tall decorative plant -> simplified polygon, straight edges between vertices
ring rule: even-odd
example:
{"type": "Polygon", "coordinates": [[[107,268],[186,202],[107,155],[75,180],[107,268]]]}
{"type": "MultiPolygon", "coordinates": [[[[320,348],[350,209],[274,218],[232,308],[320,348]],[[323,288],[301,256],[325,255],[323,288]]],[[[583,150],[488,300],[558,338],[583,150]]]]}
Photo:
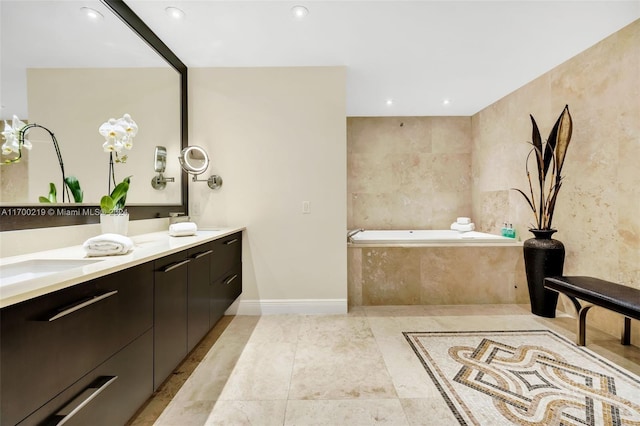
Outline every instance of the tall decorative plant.
{"type": "Polygon", "coordinates": [[[127,155],[122,154],[123,150],[131,150],[133,146],[133,139],[137,134],[138,130],[138,126],[129,114],[124,114],[121,118],[117,119],[111,118],[100,126],[98,131],[106,139],[102,146],[104,151],[109,153],[109,167],[108,182],[109,194],[102,196],[100,203],[102,214],[123,214],[126,200],[127,193],[129,189],[131,176],[127,177],[120,183],[116,183],[114,163],[114,156],[116,163],[125,163],[127,160],[127,155]],[[114,187],[113,192],[111,188],[112,183],[114,187]]]}
{"type": "Polygon", "coordinates": [[[535,223],[530,230],[535,236],[523,242],[524,261],[532,313],[541,316],[551,318],[555,317],[558,293],[544,288],[544,278],[562,275],[565,255],[564,243],[551,237],[557,231],[551,227],[557,199],[562,183],[562,169],[572,134],[572,120],[567,104],[564,109],[555,123],[545,143],[543,143],[535,118],[530,115],[532,126],[532,148],[527,157],[526,170],[529,183],[529,195],[518,189],[513,188],[521,193],[527,201],[534,215],[535,223]],[[535,169],[537,176],[537,188],[533,183],[529,165],[532,154],[535,158],[535,169]]]}
{"type": "Polygon", "coordinates": [[[554,125],[545,143],[543,143],[537,123],[531,114],[530,118],[532,123],[532,148],[527,157],[525,166],[529,185],[529,195],[517,188],[511,188],[521,193],[528,203],[533,213],[535,220],[535,225],[531,228],[539,230],[551,230],[554,211],[559,191],[562,185],[562,177],[561,173],[567,150],[571,140],[573,124],[568,105],[566,105],[554,125]],[[537,191],[534,190],[529,164],[531,155],[535,155],[537,179],[537,191]]]}

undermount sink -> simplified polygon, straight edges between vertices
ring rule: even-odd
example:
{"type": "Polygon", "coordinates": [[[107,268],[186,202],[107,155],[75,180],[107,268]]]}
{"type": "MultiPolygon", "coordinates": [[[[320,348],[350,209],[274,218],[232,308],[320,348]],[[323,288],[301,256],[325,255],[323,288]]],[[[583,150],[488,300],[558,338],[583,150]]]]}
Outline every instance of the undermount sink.
{"type": "Polygon", "coordinates": [[[8,285],[52,274],[86,266],[103,260],[75,259],[35,259],[2,266],[0,266],[0,286],[8,285]]]}

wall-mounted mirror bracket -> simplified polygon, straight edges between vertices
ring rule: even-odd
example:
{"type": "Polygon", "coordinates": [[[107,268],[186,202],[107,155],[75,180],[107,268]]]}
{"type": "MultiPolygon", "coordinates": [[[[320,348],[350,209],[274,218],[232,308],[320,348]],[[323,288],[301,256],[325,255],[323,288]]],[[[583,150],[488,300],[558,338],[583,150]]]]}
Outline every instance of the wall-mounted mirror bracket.
{"type": "Polygon", "coordinates": [[[209,164],[209,159],[205,150],[201,147],[191,145],[193,146],[188,146],[182,150],[179,156],[179,159],[182,169],[193,176],[192,181],[195,182],[206,182],[211,189],[217,189],[221,187],[223,181],[219,175],[213,175],[206,179],[199,179],[196,177],[205,172],[209,164]]]}
{"type": "Polygon", "coordinates": [[[151,183],[152,187],[157,190],[161,190],[165,188],[167,182],[174,182],[176,178],[165,177],[163,174],[166,168],[167,154],[166,147],[162,146],[156,146],[154,154],[154,171],[159,174],[152,178],[151,183]]]}

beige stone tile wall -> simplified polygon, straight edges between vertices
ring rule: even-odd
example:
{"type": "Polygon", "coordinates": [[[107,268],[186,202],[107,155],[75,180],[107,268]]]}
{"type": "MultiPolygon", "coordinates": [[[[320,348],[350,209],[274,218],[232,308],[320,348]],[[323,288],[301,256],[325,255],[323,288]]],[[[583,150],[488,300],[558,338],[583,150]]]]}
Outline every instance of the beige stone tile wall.
{"type": "Polygon", "coordinates": [[[456,217],[471,215],[471,117],[352,117],[347,119],[348,203],[348,229],[362,228],[369,229],[448,229],[456,217]]]}
{"type": "MultiPolygon", "coordinates": [[[[557,203],[553,226],[559,230],[555,237],[564,242],[566,248],[565,275],[591,275],[640,289],[640,166],[640,26],[640,20],[635,22],[476,114],[472,117],[473,215],[481,231],[496,232],[505,215],[513,222],[523,239],[529,238],[528,228],[533,221],[532,215],[524,199],[509,187],[528,188],[523,162],[529,149],[525,141],[531,141],[531,125],[528,114],[534,114],[544,139],[566,103],[573,117],[573,136],[563,168],[564,181],[557,203]]],[[[620,329],[621,317],[597,308],[589,317],[588,322],[614,334],[620,329]]]]}
{"type": "Polygon", "coordinates": [[[522,247],[454,247],[450,246],[436,247],[348,247],[349,261],[349,306],[395,305],[440,305],[528,303],[528,298],[522,252],[522,247]]]}

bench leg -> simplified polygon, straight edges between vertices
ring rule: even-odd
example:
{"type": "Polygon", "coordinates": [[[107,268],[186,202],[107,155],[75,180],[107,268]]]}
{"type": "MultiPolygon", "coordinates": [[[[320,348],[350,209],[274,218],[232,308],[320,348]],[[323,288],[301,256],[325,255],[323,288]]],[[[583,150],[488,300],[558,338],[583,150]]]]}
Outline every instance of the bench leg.
{"type": "Polygon", "coordinates": [[[624,326],[623,328],[621,341],[622,345],[630,345],[631,337],[631,319],[627,317],[624,317],[624,326]]]}
{"type": "Polygon", "coordinates": [[[576,342],[578,346],[585,346],[586,340],[586,320],[587,314],[589,310],[593,305],[586,305],[579,310],[578,313],[577,323],[578,327],[577,334],[577,340],[576,342]]]}

